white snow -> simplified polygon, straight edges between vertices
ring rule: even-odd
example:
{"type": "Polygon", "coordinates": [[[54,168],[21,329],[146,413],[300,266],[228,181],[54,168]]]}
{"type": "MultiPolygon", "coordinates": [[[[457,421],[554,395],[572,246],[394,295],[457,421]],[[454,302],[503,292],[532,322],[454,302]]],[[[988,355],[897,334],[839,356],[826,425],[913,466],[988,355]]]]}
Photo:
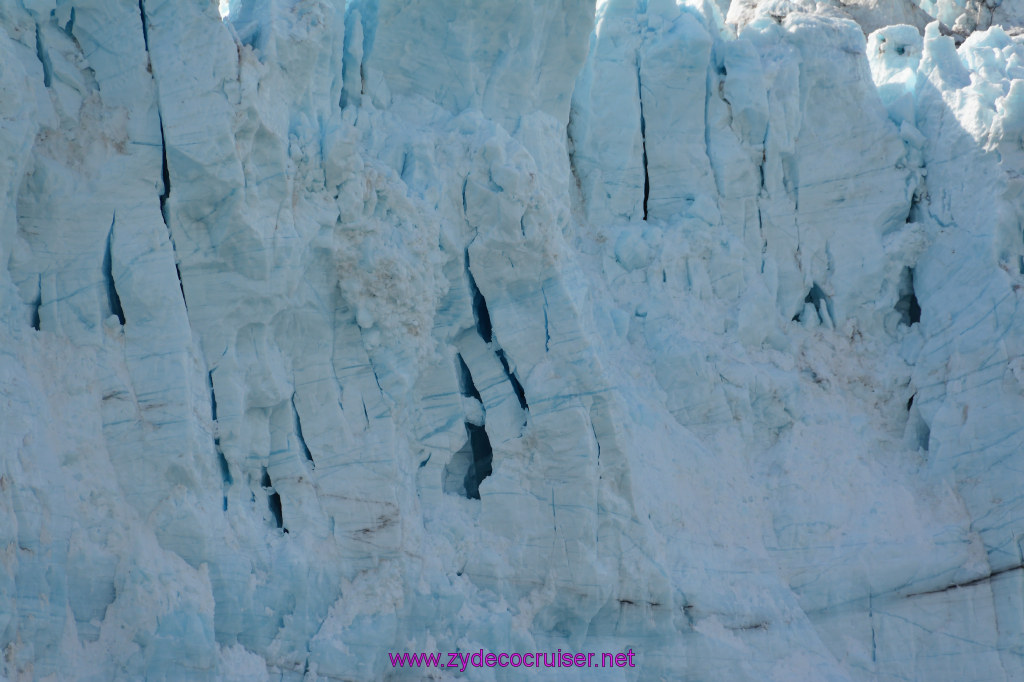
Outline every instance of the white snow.
{"type": "MultiPolygon", "coordinates": [[[[213,2],[0,0],[0,596],[0,677],[7,679],[377,679],[395,675],[388,652],[635,651],[638,668],[533,670],[540,679],[1013,680],[1024,678],[1024,501],[1020,457],[1024,444],[1024,42],[1019,9],[968,2],[571,0],[213,2]]],[[[506,679],[523,669],[468,667],[469,679],[506,679]]],[[[462,676],[454,670],[404,671],[409,678],[462,676]]]]}

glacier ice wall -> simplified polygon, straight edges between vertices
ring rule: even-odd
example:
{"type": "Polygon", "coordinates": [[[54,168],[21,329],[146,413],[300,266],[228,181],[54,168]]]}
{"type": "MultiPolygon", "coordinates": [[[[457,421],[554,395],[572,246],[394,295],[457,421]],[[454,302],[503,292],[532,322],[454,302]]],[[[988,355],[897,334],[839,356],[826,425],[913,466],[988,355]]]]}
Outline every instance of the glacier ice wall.
{"type": "MultiPolygon", "coordinates": [[[[164,0],[0,0],[0,650],[0,677],[11,679],[375,679],[394,675],[388,651],[636,651],[638,668],[602,672],[614,679],[1014,680],[1024,678],[1024,496],[1020,495],[1024,420],[1024,46],[1009,3],[970,25],[971,3],[853,3],[869,13],[789,0],[755,4],[642,0],[406,3],[398,0],[232,0],[223,22],[214,3],[164,0]]],[[[502,678],[509,670],[470,668],[467,677],[502,678]]]]}

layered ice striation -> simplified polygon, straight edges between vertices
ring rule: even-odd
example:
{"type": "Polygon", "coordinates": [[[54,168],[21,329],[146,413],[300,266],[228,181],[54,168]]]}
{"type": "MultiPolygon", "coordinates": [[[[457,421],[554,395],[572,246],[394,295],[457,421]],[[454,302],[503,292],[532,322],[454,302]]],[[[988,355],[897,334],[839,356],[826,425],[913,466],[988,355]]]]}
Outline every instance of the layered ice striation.
{"type": "MultiPolygon", "coordinates": [[[[23,679],[359,680],[394,676],[388,652],[635,651],[636,669],[534,671],[556,679],[835,680],[1022,680],[1024,672],[1024,501],[1020,461],[1024,434],[1024,41],[1015,3],[604,0],[338,1],[0,0],[0,678],[23,679]]],[[[512,669],[468,668],[469,679],[506,679],[512,669]]]]}

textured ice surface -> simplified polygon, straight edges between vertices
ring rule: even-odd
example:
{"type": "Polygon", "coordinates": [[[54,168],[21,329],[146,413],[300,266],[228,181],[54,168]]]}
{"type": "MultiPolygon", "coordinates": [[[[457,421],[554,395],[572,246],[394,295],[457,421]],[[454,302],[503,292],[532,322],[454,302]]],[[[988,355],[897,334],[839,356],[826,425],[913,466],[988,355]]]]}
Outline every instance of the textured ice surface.
{"type": "MultiPolygon", "coordinates": [[[[782,680],[1014,680],[1024,678],[1024,314],[1024,46],[1017,6],[954,2],[674,2],[670,0],[373,1],[0,0],[0,650],[0,677],[11,679],[379,679],[393,674],[388,651],[635,651],[638,668],[604,672],[609,679],[782,680]]],[[[561,669],[537,677],[590,679],[595,671],[561,669]]],[[[505,679],[510,669],[468,669],[472,679],[505,679]]]]}

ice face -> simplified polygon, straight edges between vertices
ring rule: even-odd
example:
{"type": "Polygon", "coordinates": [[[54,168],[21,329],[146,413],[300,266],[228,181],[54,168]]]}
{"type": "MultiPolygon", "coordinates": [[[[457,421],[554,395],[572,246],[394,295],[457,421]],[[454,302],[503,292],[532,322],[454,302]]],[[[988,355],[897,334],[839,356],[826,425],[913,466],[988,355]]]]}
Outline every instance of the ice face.
{"type": "MultiPolygon", "coordinates": [[[[1024,278],[1024,50],[1016,26],[974,26],[952,35],[920,12],[970,14],[968,5],[745,3],[644,0],[409,3],[386,0],[213,3],[0,1],[0,499],[0,676],[13,679],[378,679],[394,674],[388,652],[635,651],[637,667],[602,671],[618,679],[1022,679],[1024,515],[1017,458],[1024,441],[1024,320],[1017,312],[1024,278]]],[[[540,676],[585,680],[595,671],[563,668],[540,676]]],[[[508,669],[468,668],[469,678],[504,678],[508,669]]]]}

